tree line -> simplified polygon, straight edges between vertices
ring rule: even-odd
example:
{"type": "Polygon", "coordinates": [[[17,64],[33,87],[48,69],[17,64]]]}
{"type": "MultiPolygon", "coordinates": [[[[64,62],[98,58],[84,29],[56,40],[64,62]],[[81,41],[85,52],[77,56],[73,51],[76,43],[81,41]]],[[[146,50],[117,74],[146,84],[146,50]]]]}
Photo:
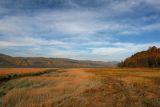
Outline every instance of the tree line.
{"type": "Polygon", "coordinates": [[[149,47],[149,49],[145,51],[139,52],[135,54],[130,57],[125,59],[125,60],[120,62],[118,65],[120,67],[160,67],[160,48],[158,48],[155,46],[151,47],[149,47]]]}

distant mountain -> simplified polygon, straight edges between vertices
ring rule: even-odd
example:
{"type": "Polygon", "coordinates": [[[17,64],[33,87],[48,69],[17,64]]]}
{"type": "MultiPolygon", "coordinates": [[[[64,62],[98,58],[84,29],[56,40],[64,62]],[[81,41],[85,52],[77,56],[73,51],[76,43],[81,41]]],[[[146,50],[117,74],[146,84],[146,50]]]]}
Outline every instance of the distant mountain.
{"type": "Polygon", "coordinates": [[[117,63],[113,62],[94,61],[84,60],[76,60],[64,58],[52,58],[36,57],[14,57],[3,54],[0,54],[0,65],[1,69],[3,67],[116,67],[117,63]]]}
{"type": "Polygon", "coordinates": [[[139,52],[126,59],[120,63],[118,64],[120,68],[121,67],[160,67],[160,48],[158,48],[154,46],[152,47],[151,47],[146,51],[139,52]]]}

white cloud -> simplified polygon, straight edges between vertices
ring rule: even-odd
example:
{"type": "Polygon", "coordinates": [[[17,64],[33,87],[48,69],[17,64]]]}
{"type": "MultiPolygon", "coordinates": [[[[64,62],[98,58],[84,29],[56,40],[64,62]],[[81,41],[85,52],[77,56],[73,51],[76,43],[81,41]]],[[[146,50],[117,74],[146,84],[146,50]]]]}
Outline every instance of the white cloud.
{"type": "Polygon", "coordinates": [[[55,40],[47,40],[40,38],[25,37],[13,37],[15,38],[11,38],[7,40],[0,40],[0,48],[7,48],[12,47],[27,46],[43,46],[47,45],[45,46],[59,47],[70,48],[70,46],[66,43],[61,41],[55,40]]]}
{"type": "Polygon", "coordinates": [[[98,57],[98,55],[103,57],[103,59],[107,59],[106,58],[110,60],[119,60],[119,61],[130,56],[131,55],[132,55],[137,52],[143,51],[148,49],[148,47],[152,46],[156,46],[160,47],[160,43],[150,43],[142,44],[128,43],[124,43],[118,42],[116,43],[112,43],[113,46],[109,47],[108,47],[92,48],[91,50],[92,54],[97,55],[98,57]]]}
{"type": "MultiPolygon", "coordinates": [[[[128,16],[125,15],[123,20],[118,18],[125,13],[133,12],[142,3],[149,5],[155,6],[155,8],[160,8],[159,0],[134,0],[113,1],[107,2],[107,0],[102,0],[105,1],[102,7],[94,8],[95,9],[88,8],[90,9],[83,8],[79,5],[71,1],[69,2],[77,9],[67,10],[47,10],[28,15],[22,14],[15,14],[7,16],[0,18],[0,49],[8,49],[14,47],[18,50],[20,50],[19,47],[29,47],[29,49],[23,48],[21,54],[22,55],[28,51],[35,50],[35,56],[36,52],[42,55],[57,57],[66,57],[78,59],[83,59],[106,60],[120,60],[125,57],[130,55],[138,51],[144,50],[153,45],[160,46],[159,43],[142,43],[138,44],[132,43],[123,43],[114,36],[117,35],[125,35],[129,36],[142,34],[144,39],[143,33],[151,32],[155,31],[159,31],[160,27],[160,22],[149,24],[145,23],[137,22],[133,19],[127,20],[128,16]],[[115,19],[115,16],[119,17],[115,19]],[[46,49],[44,49],[44,45],[46,49]]],[[[153,17],[141,19],[145,22],[149,20],[153,21],[159,18],[158,17],[153,17]]],[[[5,10],[0,10],[0,14],[4,11],[8,11],[4,9],[5,10]]]]}
{"type": "Polygon", "coordinates": [[[93,48],[92,51],[93,54],[102,55],[107,55],[105,56],[109,55],[113,55],[113,54],[126,51],[126,49],[125,48],[113,47],[108,47],[104,48],[93,48]]]}
{"type": "Polygon", "coordinates": [[[129,12],[134,10],[132,9],[140,4],[140,1],[133,0],[135,1],[129,0],[125,0],[123,1],[115,1],[111,2],[111,4],[109,6],[113,12],[120,13],[129,12]]]}
{"type": "Polygon", "coordinates": [[[67,36],[80,36],[84,36],[97,34],[99,32],[105,32],[121,34],[126,35],[133,35],[156,30],[158,31],[160,28],[160,23],[144,25],[139,24],[125,23],[118,21],[104,19],[103,13],[98,13],[98,11],[94,12],[93,11],[73,10],[67,10],[63,11],[51,11],[39,13],[32,16],[22,16],[20,15],[7,17],[0,19],[0,33],[4,35],[21,36],[39,36],[40,32],[45,34],[46,32],[52,34],[53,36],[57,34],[58,33],[67,36]]]}

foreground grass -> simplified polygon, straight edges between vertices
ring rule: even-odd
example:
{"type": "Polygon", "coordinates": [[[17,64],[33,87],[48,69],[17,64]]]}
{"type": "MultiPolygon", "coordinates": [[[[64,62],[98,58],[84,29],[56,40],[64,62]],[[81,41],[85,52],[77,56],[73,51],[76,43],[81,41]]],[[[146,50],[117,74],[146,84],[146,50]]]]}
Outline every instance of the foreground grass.
{"type": "Polygon", "coordinates": [[[18,73],[14,72],[16,73],[12,73],[8,74],[8,73],[4,75],[0,75],[0,84],[4,82],[8,81],[12,79],[23,77],[30,76],[38,76],[44,74],[49,73],[53,71],[56,71],[58,69],[47,69],[43,71],[42,70],[40,71],[32,72],[18,73]]]}
{"type": "Polygon", "coordinates": [[[103,71],[99,72],[98,73],[96,69],[92,69],[88,70],[88,72],[93,73],[98,77],[99,77],[101,81],[104,84],[100,87],[93,90],[97,91],[92,93],[99,93],[101,99],[105,102],[110,101],[107,103],[111,105],[108,107],[160,107],[160,70],[158,69],[143,69],[137,68],[139,69],[114,69],[110,70],[106,69],[100,69],[103,71]],[[108,97],[108,101],[107,99],[108,97]]]}
{"type": "MultiPolygon", "coordinates": [[[[34,73],[46,70],[51,69],[51,68],[0,68],[0,76],[8,75],[17,74],[25,74],[34,73]]],[[[52,69],[53,69],[54,68],[52,68],[52,69]]]]}
{"type": "Polygon", "coordinates": [[[3,82],[0,86],[0,94],[1,92],[0,101],[0,106],[3,107],[160,107],[160,69],[144,69],[140,68],[132,69],[119,69],[97,68],[77,68],[75,69],[58,69],[58,71],[67,71],[65,72],[52,72],[44,73],[40,75],[30,75],[18,78],[12,79],[6,82],[3,82]]]}

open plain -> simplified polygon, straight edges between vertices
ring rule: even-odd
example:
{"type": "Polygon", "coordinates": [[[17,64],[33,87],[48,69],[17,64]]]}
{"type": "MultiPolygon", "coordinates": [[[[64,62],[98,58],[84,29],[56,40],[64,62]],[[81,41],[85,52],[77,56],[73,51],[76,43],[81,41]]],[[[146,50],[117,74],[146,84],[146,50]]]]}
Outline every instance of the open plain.
{"type": "Polygon", "coordinates": [[[6,74],[3,73],[5,69],[0,69],[0,73],[1,73],[0,77],[6,76],[12,74],[11,78],[2,79],[0,83],[0,106],[3,107],[160,107],[160,69],[135,68],[55,68],[57,69],[47,68],[43,69],[41,68],[37,69],[37,72],[33,70],[36,75],[32,75],[31,69],[23,68],[17,68],[13,69],[9,68],[6,74]],[[27,72],[31,75],[22,75],[27,72]],[[11,71],[11,74],[7,73],[11,71]]]}

